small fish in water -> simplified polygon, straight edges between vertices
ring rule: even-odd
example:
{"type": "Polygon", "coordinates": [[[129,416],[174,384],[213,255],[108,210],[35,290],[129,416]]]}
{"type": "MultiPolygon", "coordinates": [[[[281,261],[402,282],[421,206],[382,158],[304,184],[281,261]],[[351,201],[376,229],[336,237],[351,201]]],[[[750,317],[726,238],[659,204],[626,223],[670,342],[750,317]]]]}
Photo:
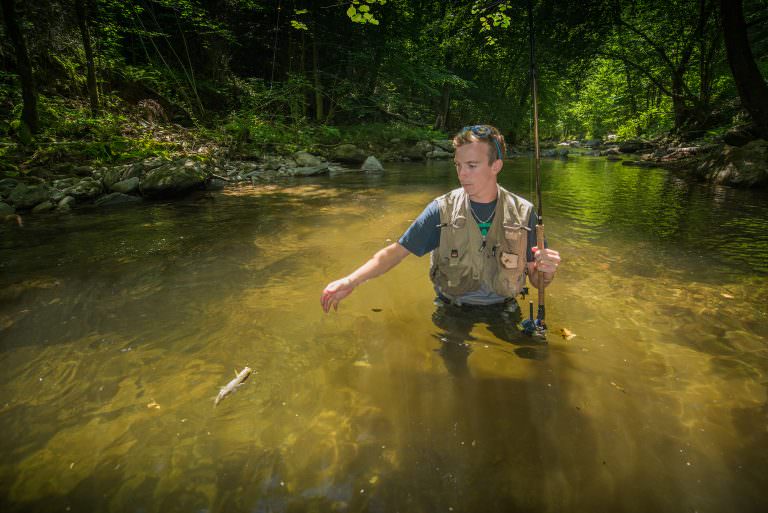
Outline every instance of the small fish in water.
{"type": "Polygon", "coordinates": [[[570,330],[566,328],[562,328],[559,330],[559,334],[566,340],[570,340],[575,337],[576,337],[576,334],[570,331],[570,330]]]}
{"type": "Polygon", "coordinates": [[[228,395],[236,390],[240,386],[242,385],[252,372],[251,368],[246,366],[240,371],[235,370],[235,378],[221,388],[214,402],[215,407],[228,395]]]}

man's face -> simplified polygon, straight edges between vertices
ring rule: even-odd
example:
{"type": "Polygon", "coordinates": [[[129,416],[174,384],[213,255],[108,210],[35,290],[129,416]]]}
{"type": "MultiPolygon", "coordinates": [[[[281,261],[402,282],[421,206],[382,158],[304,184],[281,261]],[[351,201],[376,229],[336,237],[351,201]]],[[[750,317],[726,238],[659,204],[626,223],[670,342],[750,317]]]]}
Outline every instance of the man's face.
{"type": "Polygon", "coordinates": [[[493,201],[497,195],[497,176],[502,167],[503,163],[500,159],[495,160],[492,165],[488,163],[489,144],[484,141],[477,141],[457,147],[454,159],[459,182],[472,201],[487,203],[493,201]]]}

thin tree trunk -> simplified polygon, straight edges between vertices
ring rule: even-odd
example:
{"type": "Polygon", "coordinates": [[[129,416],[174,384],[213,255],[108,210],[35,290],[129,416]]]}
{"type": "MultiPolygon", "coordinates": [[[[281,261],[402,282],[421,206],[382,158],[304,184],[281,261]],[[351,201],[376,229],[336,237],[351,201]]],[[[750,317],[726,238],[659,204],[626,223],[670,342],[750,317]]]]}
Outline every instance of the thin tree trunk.
{"type": "Polygon", "coordinates": [[[33,134],[39,132],[39,125],[37,105],[37,96],[31,63],[25,41],[20,29],[15,8],[15,0],[0,0],[2,7],[7,32],[15,51],[18,70],[22,88],[23,109],[21,119],[33,134]]]}
{"type": "Polygon", "coordinates": [[[443,83],[441,90],[441,97],[435,123],[433,128],[437,130],[442,130],[446,129],[450,106],[450,93],[451,89],[449,83],[443,83]]]}
{"type": "Polygon", "coordinates": [[[721,18],[724,38],[728,60],[742,104],[749,114],[756,126],[761,136],[768,137],[768,86],[755,62],[748,39],[746,26],[743,14],[742,0],[721,0],[721,18]]]}
{"type": "Polygon", "coordinates": [[[315,103],[315,119],[318,121],[323,121],[324,115],[322,88],[319,72],[319,54],[316,40],[318,34],[314,34],[312,38],[313,67],[315,103]]]}
{"type": "Polygon", "coordinates": [[[88,24],[88,15],[85,0],[75,0],[75,7],[76,15],[83,43],[86,61],[87,71],[87,86],[90,105],[93,117],[98,116],[99,108],[98,95],[94,57],[90,36],[88,24]]]}

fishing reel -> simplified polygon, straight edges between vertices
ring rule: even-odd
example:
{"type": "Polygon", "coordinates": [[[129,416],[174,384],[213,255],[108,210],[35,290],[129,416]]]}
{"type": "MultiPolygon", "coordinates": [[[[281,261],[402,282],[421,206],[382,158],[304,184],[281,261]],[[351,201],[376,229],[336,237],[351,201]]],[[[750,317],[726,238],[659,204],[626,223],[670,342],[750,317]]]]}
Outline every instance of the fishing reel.
{"type": "Polygon", "coordinates": [[[533,309],[533,302],[529,300],[529,318],[522,321],[522,329],[523,333],[530,336],[545,337],[547,328],[544,319],[545,313],[543,305],[539,305],[537,316],[534,320],[533,309]]]}

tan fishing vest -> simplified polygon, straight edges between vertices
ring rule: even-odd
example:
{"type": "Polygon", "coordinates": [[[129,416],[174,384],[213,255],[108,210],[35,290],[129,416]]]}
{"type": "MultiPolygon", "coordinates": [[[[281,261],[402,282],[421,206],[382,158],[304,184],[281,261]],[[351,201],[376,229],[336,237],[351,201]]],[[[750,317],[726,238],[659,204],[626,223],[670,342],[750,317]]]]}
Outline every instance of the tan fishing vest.
{"type": "Polygon", "coordinates": [[[463,294],[483,288],[505,297],[513,297],[519,293],[524,285],[527,259],[529,220],[532,204],[499,186],[495,213],[484,244],[481,232],[470,211],[469,197],[461,187],[437,198],[440,215],[440,246],[432,252],[430,277],[441,293],[451,299],[455,299],[463,294]]]}

